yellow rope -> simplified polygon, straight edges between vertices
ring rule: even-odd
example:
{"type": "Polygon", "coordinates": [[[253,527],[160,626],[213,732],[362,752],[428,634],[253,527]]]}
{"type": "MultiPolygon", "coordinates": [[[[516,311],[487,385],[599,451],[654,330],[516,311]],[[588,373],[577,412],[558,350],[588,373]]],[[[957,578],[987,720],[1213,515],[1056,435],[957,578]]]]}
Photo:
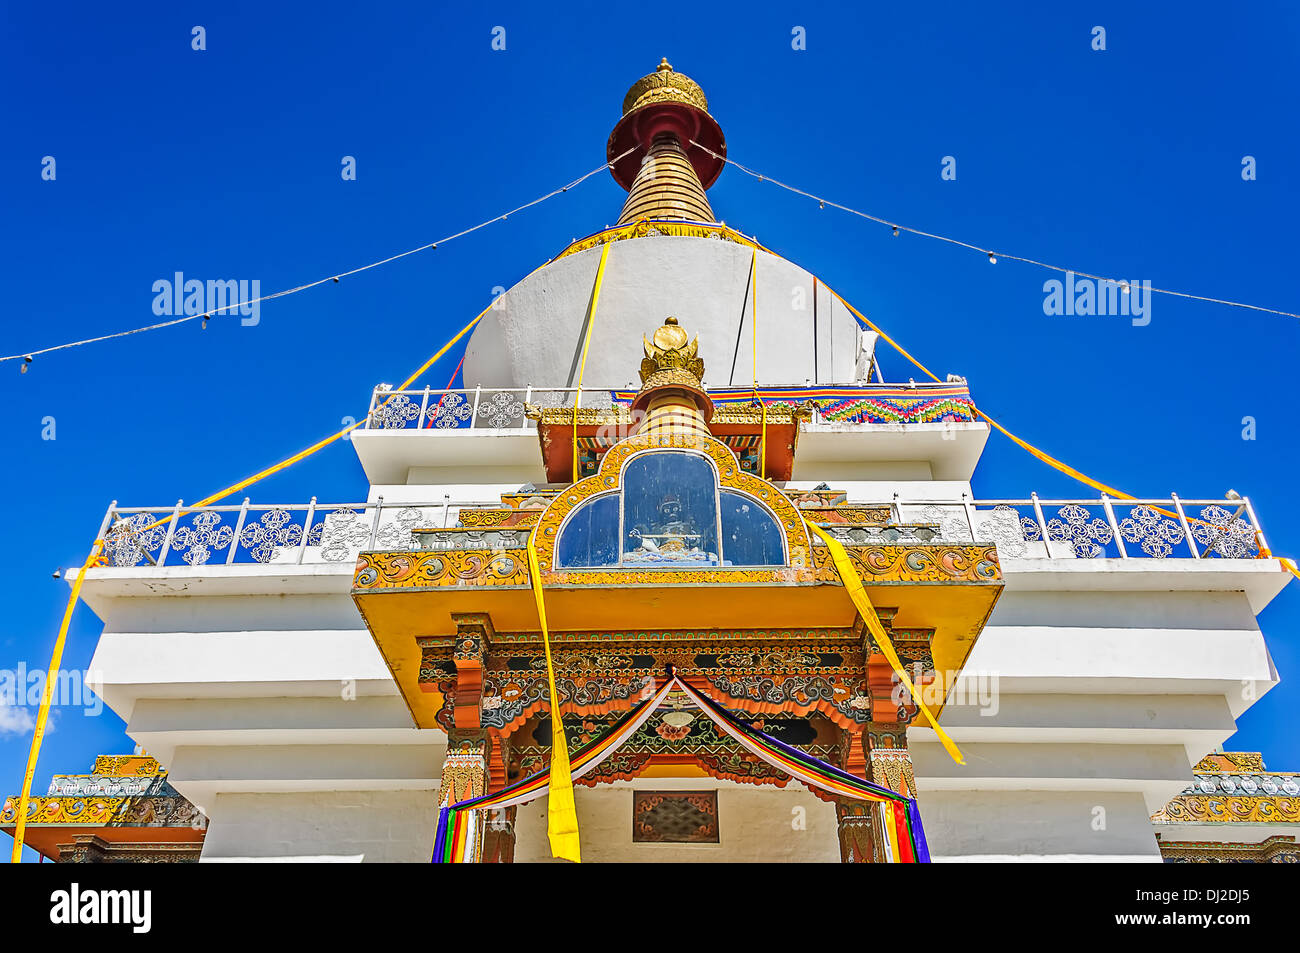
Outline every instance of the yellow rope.
{"type": "Polygon", "coordinates": [[[936,718],[926,705],[898,657],[865,591],[861,578],[842,544],[817,526],[805,519],[805,525],[823,539],[829,550],[833,562],[841,581],[876,643],[907,690],[921,713],[936,733],[947,751],[957,764],[964,765],[965,761],[958,747],[939,725],[936,718]]]}
{"type": "Polygon", "coordinates": [[[11,863],[21,862],[31,789],[42,740],[44,735],[55,684],[59,681],[55,674],[59,669],[72,616],[86,572],[95,562],[103,546],[103,539],[96,539],[82,569],[73,585],[72,592],[64,612],[53,651],[36,720],[32,744],[30,748],[16,818],[11,863]]]}
{"type": "MultiPolygon", "coordinates": [[[[104,539],[97,539],[71,590],[46,675],[46,681],[29,752],[23,787],[19,800],[11,862],[18,863],[21,859],[31,787],[42,744],[56,677],[61,661],[70,622],[78,601],[87,570],[95,565],[104,546],[104,539]]],[[[289,457],[239,482],[208,496],[179,512],[187,513],[226,497],[298,462],[348,434],[370,419],[369,415],[357,422],[289,457]]],[[[492,309],[490,304],[402,383],[396,390],[403,391],[442,357],[492,309]]],[[[173,516],[168,516],[136,531],[144,532],[169,522],[173,516]]]]}
{"type": "Polygon", "coordinates": [[[756,304],[757,292],[756,269],[756,258],[757,248],[752,251],[750,283],[751,290],[752,338],[752,369],[754,398],[758,402],[761,412],[761,423],[759,465],[759,474],[761,478],[765,477],[767,415],[766,404],[762,399],[758,389],[757,368],[757,308],[756,304]]]}
{"type": "Polygon", "coordinates": [[[541,576],[535,548],[537,530],[535,526],[529,536],[527,551],[529,574],[541,628],[546,659],[552,740],[548,800],[548,836],[553,856],[580,864],[580,843],[567,743],[557,694],[541,576]]]}
{"type": "MultiPolygon", "coordinates": [[[[1133,495],[1092,478],[1029,443],[1008,430],[996,420],[975,406],[973,411],[993,427],[1037,459],[1065,475],[1107,495],[1126,500],[1137,500],[1133,495]]],[[[828,288],[833,296],[842,304],[862,323],[876,333],[902,356],[935,382],[943,383],[938,377],[881,329],[835,292],[828,288]]],[[[1276,557],[1285,570],[1300,579],[1300,569],[1293,560],[1283,557],[1276,557]]],[[[1179,519],[1179,514],[1157,506],[1151,506],[1154,511],[1170,518],[1179,519]]],[[[1272,557],[1272,552],[1260,545],[1260,554],[1262,558],[1272,557]]],[[[1185,517],[1191,522],[1209,526],[1213,525],[1195,517],[1185,517]]],[[[1258,543],[1258,528],[1256,527],[1256,535],[1258,543]]]]}
{"type": "Polygon", "coordinates": [[[585,374],[585,366],[594,327],[598,303],[611,242],[607,242],[602,245],[602,249],[594,281],[593,290],[586,321],[586,333],[581,354],[577,385],[574,401],[572,423],[572,480],[576,483],[581,477],[579,469],[578,434],[578,411],[585,374]]]}

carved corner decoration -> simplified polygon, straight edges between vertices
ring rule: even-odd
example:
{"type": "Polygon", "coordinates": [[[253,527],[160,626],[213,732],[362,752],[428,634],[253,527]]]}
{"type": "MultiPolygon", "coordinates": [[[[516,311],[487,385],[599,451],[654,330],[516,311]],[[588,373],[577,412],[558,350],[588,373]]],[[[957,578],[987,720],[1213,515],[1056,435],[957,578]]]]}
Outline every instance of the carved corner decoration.
{"type": "Polygon", "coordinates": [[[481,728],[480,711],[484,673],[488,649],[494,634],[490,617],[483,613],[454,613],[452,617],[458,628],[452,653],[452,659],[456,673],[456,681],[454,721],[456,728],[476,730],[481,728]]]}
{"type": "Polygon", "coordinates": [[[161,776],[167,773],[156,759],[145,755],[98,755],[95,760],[91,774],[102,776],[161,776]]]}
{"type": "Polygon", "coordinates": [[[486,793],[487,773],[486,745],[484,741],[470,739],[452,742],[448,747],[441,774],[439,796],[441,807],[486,793]]]}
{"type": "MultiPolygon", "coordinates": [[[[361,553],[353,585],[354,590],[410,589],[452,586],[528,586],[526,550],[463,550],[361,553]]],[[[539,533],[539,563],[548,584],[630,585],[642,582],[663,585],[675,582],[821,582],[838,584],[839,580],[825,546],[812,547],[811,570],[802,565],[782,569],[706,569],[692,570],[580,569],[549,572],[554,548],[555,529],[584,496],[571,503],[567,495],[558,505],[562,512],[542,515],[539,533]]],[[[1001,578],[995,547],[974,544],[944,544],[934,545],[882,545],[846,548],[865,584],[904,583],[997,583],[1001,578]]],[[[784,514],[780,514],[789,540],[796,544],[807,540],[784,524],[784,514]]],[[[807,557],[795,551],[791,562],[807,557]]]]}
{"type": "MultiPolygon", "coordinates": [[[[1000,581],[1001,573],[995,547],[977,544],[957,544],[943,543],[924,545],[888,545],[846,546],[846,551],[865,584],[889,582],[951,582],[992,583],[1000,581]]],[[[827,547],[819,545],[812,550],[817,581],[838,582],[838,577],[827,547]]]]}
{"type": "Polygon", "coordinates": [[[1167,863],[1300,863],[1300,848],[1293,835],[1277,835],[1252,843],[1210,841],[1206,842],[1178,841],[1166,842],[1157,835],[1159,846],[1163,861],[1167,863]]]}
{"type": "Polygon", "coordinates": [[[353,585],[355,590],[411,589],[450,586],[527,586],[528,582],[526,550],[463,550],[412,552],[384,552],[362,553],[358,559],[353,585]]]}

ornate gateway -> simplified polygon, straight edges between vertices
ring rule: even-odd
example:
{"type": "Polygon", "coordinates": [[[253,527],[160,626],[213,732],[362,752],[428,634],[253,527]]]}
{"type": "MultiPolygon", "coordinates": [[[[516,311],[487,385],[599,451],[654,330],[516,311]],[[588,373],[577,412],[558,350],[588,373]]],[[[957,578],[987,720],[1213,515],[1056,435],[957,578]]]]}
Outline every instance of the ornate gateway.
{"type": "MultiPolygon", "coordinates": [[[[848,505],[842,492],[787,491],[743,465],[731,443],[768,440],[767,415],[754,414],[727,443],[712,434],[715,406],[700,382],[704,369],[696,344],[671,316],[644,344],[641,387],[618,417],[630,430],[599,453],[589,475],[541,493],[525,524],[515,495],[504,496],[499,509],[461,510],[459,527],[415,531],[422,551],[361,553],[352,593],[420,728],[446,731],[449,740],[443,804],[489,795],[546,766],[552,744],[545,653],[528,576],[528,546],[533,546],[550,622],[555,688],[569,748],[584,752],[674,676],[764,738],[910,799],[915,792],[905,733],[922,702],[937,713],[1002,589],[996,553],[992,543],[946,543],[922,526],[884,542],[895,523],[891,506],[848,505]],[[846,591],[827,543],[809,524],[833,534],[873,604],[883,646],[846,591]],[[907,690],[897,671],[909,672],[920,699],[907,690]]],[[[590,786],[649,777],[708,778],[783,788],[791,779],[694,709],[656,710],[580,783],[590,786]]],[[[698,795],[660,795],[638,801],[633,828],[645,842],[707,842],[725,822],[698,795]]],[[[886,859],[890,836],[875,813],[815,785],[812,793],[837,805],[842,860],[886,859]]],[[[544,456],[576,458],[573,408],[532,407],[544,456]]],[[[477,847],[488,860],[512,858],[515,820],[477,831],[477,847]]]]}

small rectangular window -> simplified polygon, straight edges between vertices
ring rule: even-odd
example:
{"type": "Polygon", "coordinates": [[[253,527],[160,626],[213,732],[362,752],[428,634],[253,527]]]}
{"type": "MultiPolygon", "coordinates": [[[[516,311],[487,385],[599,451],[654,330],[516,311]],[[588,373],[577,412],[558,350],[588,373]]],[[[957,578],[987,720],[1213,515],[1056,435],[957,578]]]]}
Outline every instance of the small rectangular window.
{"type": "Polygon", "coordinates": [[[638,791],[633,791],[633,843],[720,843],[717,791],[638,791]]]}

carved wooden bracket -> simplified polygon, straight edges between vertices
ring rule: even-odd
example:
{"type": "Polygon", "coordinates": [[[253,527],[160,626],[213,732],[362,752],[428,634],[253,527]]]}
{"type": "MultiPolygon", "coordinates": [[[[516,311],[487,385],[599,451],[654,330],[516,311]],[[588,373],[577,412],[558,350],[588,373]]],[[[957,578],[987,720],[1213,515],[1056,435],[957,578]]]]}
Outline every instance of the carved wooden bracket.
{"type": "Polygon", "coordinates": [[[454,720],[457,729],[477,729],[481,727],[480,707],[487,656],[495,634],[489,615],[485,613],[454,613],[452,617],[458,626],[452,657],[457,676],[455,695],[454,720]]]}

